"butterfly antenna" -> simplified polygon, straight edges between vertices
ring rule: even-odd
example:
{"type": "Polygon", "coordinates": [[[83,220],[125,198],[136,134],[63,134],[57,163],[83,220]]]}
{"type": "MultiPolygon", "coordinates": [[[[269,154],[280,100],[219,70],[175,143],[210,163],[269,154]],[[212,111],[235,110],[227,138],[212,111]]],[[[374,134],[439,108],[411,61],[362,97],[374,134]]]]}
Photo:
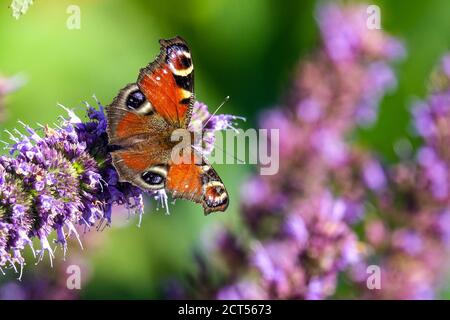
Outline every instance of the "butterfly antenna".
{"type": "Polygon", "coordinates": [[[229,99],[231,97],[227,96],[226,96],[222,102],[216,109],[213,114],[212,113],[206,122],[203,126],[202,130],[203,130],[212,118],[219,110],[229,99]]]}
{"type": "MultiPolygon", "coordinates": [[[[238,163],[245,164],[245,161],[242,160],[229,153],[225,150],[221,148],[214,144],[214,148],[224,152],[227,155],[231,157],[238,162],[238,163]]],[[[202,148],[201,147],[199,148],[195,146],[191,146],[194,150],[198,152],[203,156],[205,156],[202,148]]]]}
{"type": "Polygon", "coordinates": [[[226,155],[230,156],[239,163],[243,164],[247,163],[245,161],[240,159],[229,153],[225,150],[221,148],[214,144],[214,148],[220,149],[219,150],[224,152],[226,155]]]}

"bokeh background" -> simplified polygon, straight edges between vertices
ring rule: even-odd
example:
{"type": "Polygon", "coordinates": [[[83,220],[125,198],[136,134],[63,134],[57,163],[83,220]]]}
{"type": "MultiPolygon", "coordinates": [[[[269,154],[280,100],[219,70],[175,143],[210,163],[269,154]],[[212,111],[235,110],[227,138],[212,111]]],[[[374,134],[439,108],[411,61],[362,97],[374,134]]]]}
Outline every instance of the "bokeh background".
{"type": "MultiPolygon", "coordinates": [[[[135,80],[139,69],[153,59],[159,51],[158,39],[180,35],[190,43],[195,65],[197,99],[206,103],[213,109],[229,94],[231,100],[223,107],[222,112],[243,116],[248,119],[242,128],[255,127],[260,111],[277,104],[288,86],[298,60],[313,53],[318,44],[318,31],[314,15],[316,1],[223,0],[207,1],[128,1],[110,0],[60,1],[36,0],[27,13],[18,20],[12,18],[8,0],[0,0],[0,74],[7,76],[21,73],[27,80],[26,85],[8,98],[7,119],[0,126],[3,130],[15,128],[18,120],[33,125],[40,123],[54,123],[64,112],[57,103],[73,108],[82,116],[82,101],[92,101],[94,93],[103,104],[109,104],[122,86],[135,80]],[[66,12],[68,5],[78,5],[81,10],[81,30],[70,30],[65,27],[70,14],[66,12]]],[[[95,244],[80,253],[74,242],[69,249],[86,269],[89,279],[78,294],[83,298],[161,298],[161,287],[166,279],[186,274],[194,269],[193,249],[201,245],[205,234],[219,223],[239,225],[239,203],[243,201],[238,188],[255,168],[245,165],[217,165],[217,169],[231,194],[231,205],[226,214],[218,214],[204,217],[199,206],[181,200],[171,207],[169,216],[149,201],[142,225],[138,229],[136,217],[127,218],[127,213],[118,210],[113,217],[112,227],[93,235],[87,235],[95,244]]],[[[359,142],[382,155],[388,162],[397,160],[393,145],[404,136],[417,143],[410,130],[408,109],[414,99],[425,96],[429,73],[450,45],[450,18],[450,2],[443,0],[412,3],[401,1],[371,1],[381,7],[383,29],[404,41],[408,56],[396,69],[399,84],[397,90],[383,100],[377,124],[369,129],[361,129],[356,136],[359,142]]],[[[25,269],[25,277],[39,277],[53,272],[44,260],[39,266],[29,263],[25,269]]],[[[14,275],[0,276],[0,283],[10,280],[14,275]]],[[[0,139],[6,139],[6,134],[1,132],[0,139]]],[[[63,257],[59,250],[57,260],[63,257]]]]}

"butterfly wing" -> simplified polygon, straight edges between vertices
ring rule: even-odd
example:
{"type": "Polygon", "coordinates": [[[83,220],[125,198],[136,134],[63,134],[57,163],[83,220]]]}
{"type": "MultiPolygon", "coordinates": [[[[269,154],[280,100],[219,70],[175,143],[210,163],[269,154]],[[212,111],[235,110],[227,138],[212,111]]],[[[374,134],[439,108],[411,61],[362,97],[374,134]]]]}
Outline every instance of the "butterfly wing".
{"type": "Polygon", "coordinates": [[[118,172],[120,180],[130,182],[142,188],[154,190],[160,189],[164,187],[164,180],[167,174],[166,166],[169,161],[172,147],[167,141],[173,129],[159,114],[155,113],[151,105],[142,94],[136,84],[130,84],[121,90],[110,106],[106,109],[107,113],[108,125],[107,129],[109,140],[109,145],[115,150],[111,152],[113,164],[118,172]]]}
{"type": "Polygon", "coordinates": [[[190,120],[194,99],[194,78],[193,65],[189,48],[184,40],[179,37],[167,40],[160,40],[161,48],[159,56],[145,68],[141,69],[138,79],[138,85],[145,96],[152,105],[157,113],[161,115],[167,122],[178,128],[186,128],[190,120]]]}
{"type": "Polygon", "coordinates": [[[204,209],[205,215],[217,211],[225,211],[229,203],[229,198],[225,187],[215,170],[203,159],[202,164],[197,164],[193,161],[189,163],[171,164],[168,171],[166,185],[166,189],[171,193],[174,198],[181,198],[196,202],[201,203],[204,209]]]}
{"type": "Polygon", "coordinates": [[[120,91],[118,95],[107,109],[109,145],[115,150],[111,152],[113,164],[119,175],[120,180],[128,182],[147,190],[158,190],[164,188],[176,198],[181,198],[201,203],[206,214],[216,211],[224,211],[228,205],[228,194],[222,182],[214,169],[203,159],[192,152],[192,157],[190,163],[174,163],[171,158],[171,154],[175,145],[170,138],[175,129],[186,129],[190,120],[194,100],[193,87],[193,67],[190,52],[184,40],[177,37],[169,40],[161,40],[161,51],[156,60],[140,71],[137,83],[128,85],[120,91]],[[202,159],[199,164],[193,159],[202,159]]]}

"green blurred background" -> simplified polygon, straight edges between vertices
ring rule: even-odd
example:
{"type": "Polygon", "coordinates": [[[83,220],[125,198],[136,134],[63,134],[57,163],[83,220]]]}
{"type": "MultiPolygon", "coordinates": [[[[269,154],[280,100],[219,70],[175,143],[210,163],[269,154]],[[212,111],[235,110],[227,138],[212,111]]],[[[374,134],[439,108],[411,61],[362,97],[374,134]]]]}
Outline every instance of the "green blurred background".
{"type": "MultiPolygon", "coordinates": [[[[192,1],[37,0],[27,13],[18,20],[11,17],[8,0],[0,0],[0,73],[4,75],[23,73],[28,79],[27,85],[8,99],[8,120],[0,126],[8,130],[17,126],[17,119],[29,124],[55,122],[58,116],[65,112],[55,104],[60,103],[75,110],[82,116],[82,101],[93,102],[94,93],[103,104],[108,104],[121,88],[127,83],[135,81],[139,69],[153,59],[159,51],[158,39],[182,35],[190,44],[196,69],[196,96],[214,109],[228,94],[232,99],[223,107],[222,112],[245,116],[248,120],[242,127],[255,126],[259,111],[276,104],[288,86],[298,59],[313,53],[319,44],[317,26],[314,19],[315,1],[224,0],[192,1]],[[66,11],[69,5],[78,5],[81,10],[81,30],[68,30],[65,25],[69,15],[66,11]]],[[[237,165],[219,166],[217,168],[231,194],[231,206],[226,214],[203,216],[201,207],[184,201],[179,201],[171,207],[171,216],[164,215],[162,210],[156,211],[154,203],[149,205],[141,227],[136,228],[136,217],[124,222],[125,213],[117,213],[113,218],[113,225],[96,238],[102,238],[101,243],[93,249],[82,253],[91,264],[91,277],[81,292],[82,298],[159,298],[161,281],[175,275],[181,276],[195,267],[191,249],[204,244],[205,234],[218,223],[239,224],[239,187],[253,169],[249,166],[237,165]]],[[[438,0],[423,2],[391,1],[371,1],[381,7],[383,28],[404,40],[408,51],[407,59],[397,67],[399,83],[398,90],[384,99],[377,124],[372,128],[358,132],[359,141],[383,155],[389,161],[395,161],[394,143],[403,136],[411,138],[408,109],[413,99],[424,96],[429,73],[450,44],[450,1],[438,0]]],[[[31,262],[24,271],[31,272],[35,266],[31,262]]],[[[6,139],[6,134],[0,133],[0,139],[6,139]]],[[[56,259],[61,259],[60,250],[56,259]]]]}

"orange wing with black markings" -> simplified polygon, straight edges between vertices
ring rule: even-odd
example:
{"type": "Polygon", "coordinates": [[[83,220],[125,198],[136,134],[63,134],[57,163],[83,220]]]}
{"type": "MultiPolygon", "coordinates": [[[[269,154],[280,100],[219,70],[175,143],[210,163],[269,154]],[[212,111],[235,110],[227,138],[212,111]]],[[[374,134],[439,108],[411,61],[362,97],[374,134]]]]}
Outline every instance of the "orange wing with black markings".
{"type": "Polygon", "coordinates": [[[190,200],[202,204],[205,214],[216,211],[225,211],[229,203],[228,194],[224,185],[214,169],[203,159],[202,164],[197,164],[193,161],[189,163],[171,164],[168,171],[166,182],[166,189],[172,194],[174,198],[181,198],[190,200]]]}
{"type": "Polygon", "coordinates": [[[121,90],[112,103],[106,110],[108,123],[107,129],[113,164],[119,175],[120,180],[131,183],[145,190],[157,190],[164,189],[171,193],[175,198],[183,198],[202,204],[205,214],[216,211],[224,211],[228,205],[228,194],[222,182],[216,172],[200,155],[194,154],[191,143],[188,147],[192,157],[190,163],[176,163],[170,158],[177,142],[172,142],[171,137],[175,130],[187,129],[190,119],[194,101],[193,66],[189,49],[185,41],[179,37],[168,40],[160,40],[161,50],[156,60],[140,71],[137,83],[130,84],[121,90]]]}
{"type": "Polygon", "coordinates": [[[137,83],[140,89],[156,111],[169,123],[178,128],[186,128],[189,123],[190,118],[194,101],[194,70],[191,55],[188,47],[185,41],[179,37],[168,40],[160,40],[161,50],[159,55],[154,62],[150,63],[147,67],[141,69],[137,83]]]}

